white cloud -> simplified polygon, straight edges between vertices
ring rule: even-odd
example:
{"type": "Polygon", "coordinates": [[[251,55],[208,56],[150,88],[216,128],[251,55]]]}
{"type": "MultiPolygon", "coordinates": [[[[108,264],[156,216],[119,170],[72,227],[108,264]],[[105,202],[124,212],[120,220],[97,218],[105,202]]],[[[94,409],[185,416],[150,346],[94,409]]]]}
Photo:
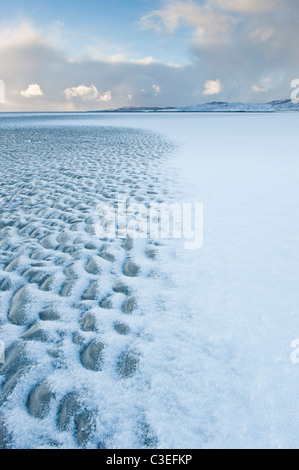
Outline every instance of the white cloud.
{"type": "Polygon", "coordinates": [[[219,7],[224,10],[238,12],[254,12],[265,11],[271,9],[279,4],[279,0],[210,0],[209,5],[219,7]]]}
{"type": "Polygon", "coordinates": [[[36,97],[43,96],[43,93],[39,85],[37,84],[30,84],[27,89],[20,92],[21,96],[25,97],[26,98],[32,98],[36,97]]]}
{"type": "Polygon", "coordinates": [[[121,63],[126,62],[126,58],[124,54],[122,53],[117,53],[119,54],[115,54],[109,57],[104,58],[104,60],[113,64],[114,63],[121,63]]]}
{"type": "Polygon", "coordinates": [[[104,95],[99,96],[99,101],[106,102],[107,102],[111,101],[112,97],[111,91],[110,90],[106,92],[105,91],[104,95]]]}
{"type": "Polygon", "coordinates": [[[259,85],[254,85],[252,86],[252,90],[258,93],[262,93],[269,92],[272,88],[273,87],[272,83],[272,79],[268,77],[267,77],[260,79],[261,86],[259,85]]]}
{"type": "Polygon", "coordinates": [[[87,85],[81,85],[65,89],[63,93],[67,100],[77,99],[81,99],[83,101],[94,101],[109,102],[112,98],[111,92],[110,90],[101,95],[95,85],[85,86],[87,85]]]}
{"type": "Polygon", "coordinates": [[[211,44],[222,43],[228,41],[235,22],[234,18],[219,10],[213,10],[208,2],[204,4],[199,4],[192,0],[173,0],[165,3],[165,7],[160,10],[156,10],[147,15],[143,16],[140,21],[140,25],[143,30],[152,29],[158,32],[165,29],[168,34],[173,35],[180,26],[192,26],[194,38],[198,43],[211,44]]]}
{"type": "Polygon", "coordinates": [[[11,48],[24,48],[31,45],[40,46],[55,46],[62,47],[63,45],[62,37],[64,24],[62,22],[58,21],[49,24],[46,29],[42,31],[34,26],[30,20],[26,19],[22,19],[11,24],[3,29],[0,29],[0,49],[11,48]]]}
{"type": "Polygon", "coordinates": [[[139,23],[142,29],[152,29],[157,32],[165,32],[172,37],[180,27],[191,27],[193,34],[193,39],[196,44],[202,46],[209,46],[220,45],[236,40],[235,34],[242,36],[248,40],[252,39],[258,42],[265,42],[272,39],[285,21],[290,22],[292,17],[296,23],[296,10],[298,10],[298,0],[183,0],[164,0],[163,8],[153,11],[142,17],[139,23]]]}
{"type": "Polygon", "coordinates": [[[134,63],[144,65],[149,65],[153,63],[154,61],[154,60],[152,56],[150,56],[137,60],[131,61],[134,63]]]}
{"type": "Polygon", "coordinates": [[[221,93],[223,89],[220,79],[216,79],[218,80],[208,80],[204,83],[204,87],[205,89],[202,94],[205,95],[215,95],[221,93]]]}
{"type": "Polygon", "coordinates": [[[98,98],[99,94],[97,88],[93,85],[89,86],[89,87],[84,85],[80,85],[78,86],[65,89],[63,93],[68,101],[69,100],[76,98],[80,98],[84,101],[90,101],[95,100],[98,98]]]}
{"type": "MultiPolygon", "coordinates": [[[[97,47],[88,48],[83,58],[89,57],[91,59],[95,61],[105,62],[111,64],[123,64],[128,63],[144,65],[149,65],[155,62],[154,58],[152,56],[148,56],[137,59],[134,57],[130,57],[129,55],[122,52],[118,52],[113,54],[106,54],[102,52],[106,50],[104,49],[109,49],[108,45],[104,44],[99,44],[99,46],[97,47]]],[[[81,58],[74,60],[74,62],[79,62],[81,58]]],[[[116,45],[113,49],[117,49],[116,45]]],[[[122,48],[120,45],[118,48],[122,48]]]]}
{"type": "Polygon", "coordinates": [[[257,43],[266,43],[270,40],[275,37],[276,31],[276,30],[273,24],[261,24],[261,25],[255,28],[249,33],[248,38],[251,41],[257,43]]]}
{"type": "Polygon", "coordinates": [[[153,84],[152,87],[154,91],[154,95],[157,96],[161,93],[161,87],[159,85],[153,84]]]}
{"type": "Polygon", "coordinates": [[[30,44],[36,43],[43,42],[42,38],[38,31],[34,29],[32,25],[29,21],[24,20],[16,26],[8,27],[0,31],[0,49],[12,47],[23,47],[30,44]]]}
{"type": "Polygon", "coordinates": [[[260,87],[256,85],[253,85],[252,88],[255,92],[268,92],[269,90],[269,89],[264,87],[260,87]]]}

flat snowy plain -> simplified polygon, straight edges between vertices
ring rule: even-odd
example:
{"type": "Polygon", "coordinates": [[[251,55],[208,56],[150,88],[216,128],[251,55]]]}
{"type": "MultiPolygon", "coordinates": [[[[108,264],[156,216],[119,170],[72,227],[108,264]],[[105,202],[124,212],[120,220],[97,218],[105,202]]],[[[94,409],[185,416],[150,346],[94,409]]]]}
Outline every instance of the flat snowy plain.
{"type": "MultiPolygon", "coordinates": [[[[75,205],[76,189],[71,181],[72,175],[83,175],[77,186],[77,196],[85,207],[83,213],[92,219],[92,190],[97,193],[95,181],[99,177],[86,162],[91,155],[97,172],[102,168],[97,156],[97,145],[101,144],[105,134],[84,153],[97,129],[107,128],[109,150],[115,156],[104,163],[105,180],[100,181],[101,193],[114,184],[116,175],[123,177],[117,184],[128,184],[126,177],[134,167],[132,194],[149,187],[157,198],[179,202],[204,203],[204,243],[200,250],[185,250],[182,241],[165,241],[164,246],[158,247],[155,261],[143,253],[149,249],[146,243],[135,243],[129,256],[140,268],[140,275],[126,280],[122,269],[128,256],[118,240],[105,247],[95,240],[90,221],[67,232],[67,237],[56,242],[52,239],[65,233],[67,228],[36,221],[41,230],[47,227],[51,235],[26,233],[29,250],[22,252],[24,243],[11,224],[2,228],[1,235],[7,245],[2,245],[12,256],[1,265],[1,281],[9,278],[11,288],[2,292],[0,336],[10,347],[24,341],[30,367],[24,361],[22,372],[12,365],[10,369],[18,376],[11,386],[12,372],[4,368],[3,388],[9,392],[1,406],[3,428],[7,429],[1,440],[14,448],[51,447],[96,447],[119,448],[142,447],[178,448],[297,448],[299,435],[298,405],[299,401],[299,365],[291,361],[291,342],[299,336],[299,207],[298,114],[174,114],[100,114],[39,118],[40,122],[21,124],[22,134],[17,143],[19,165],[24,165],[33,143],[22,149],[21,140],[38,128],[37,142],[42,142],[45,129],[52,129],[54,140],[58,128],[79,130],[82,145],[77,152],[74,168],[65,168],[59,160],[53,141],[48,149],[51,159],[51,175],[61,175],[57,185],[46,183],[47,157],[39,166],[34,194],[26,195],[47,206],[45,199],[61,198],[63,207],[50,206],[39,216],[61,221],[53,210],[65,212],[68,205],[79,213],[82,208],[75,205]],[[15,324],[9,322],[11,298],[23,284],[21,278],[28,277],[29,261],[34,259],[53,276],[53,287],[43,280],[28,293],[35,298],[34,308],[15,324]],[[123,322],[125,293],[111,294],[112,286],[121,281],[130,285],[139,306],[126,317],[127,336],[111,331],[123,322]],[[36,326],[41,307],[58,306],[59,316],[43,322],[38,340],[29,341],[25,331],[36,326]],[[86,348],[100,336],[104,345],[103,366],[86,368],[86,348]],[[81,317],[88,310],[96,319],[96,329],[82,333],[83,339],[74,339],[81,317]],[[61,300],[62,275],[74,281],[81,276],[80,282],[61,300]],[[96,281],[96,265],[101,273],[99,297],[87,287],[96,281]],[[63,171],[68,181],[67,194],[59,195],[59,185],[63,185],[63,171]],[[81,247],[78,255],[65,247],[66,240],[81,247]],[[103,253],[112,254],[115,260],[112,269],[102,261],[111,262],[103,253]],[[111,303],[108,309],[97,305],[108,298],[111,303]],[[46,399],[47,409],[38,402],[38,395],[46,399]],[[91,192],[86,203],[84,192],[90,185],[91,192]],[[11,266],[19,249],[21,259],[11,266]],[[61,358],[56,365],[50,359],[56,355],[61,358]],[[61,351],[48,350],[58,344],[61,351]],[[86,264],[92,262],[87,271],[91,276],[86,277],[86,264]],[[121,166],[118,161],[119,149],[122,153],[121,166]],[[118,128],[122,135],[114,134],[118,128]]],[[[1,194],[5,223],[9,220],[9,209],[19,212],[17,191],[15,205],[1,194]]],[[[2,139],[1,157],[9,156],[11,141],[2,139]]],[[[9,172],[18,170],[14,161],[12,168],[6,163],[2,185],[7,184],[9,172]]],[[[2,136],[8,135],[9,119],[23,119],[11,116],[0,127],[2,136]]],[[[76,138],[69,142],[70,163],[76,138]]],[[[28,184],[35,165],[32,160],[28,184]]],[[[111,191],[115,197],[119,185],[111,191]]]]}

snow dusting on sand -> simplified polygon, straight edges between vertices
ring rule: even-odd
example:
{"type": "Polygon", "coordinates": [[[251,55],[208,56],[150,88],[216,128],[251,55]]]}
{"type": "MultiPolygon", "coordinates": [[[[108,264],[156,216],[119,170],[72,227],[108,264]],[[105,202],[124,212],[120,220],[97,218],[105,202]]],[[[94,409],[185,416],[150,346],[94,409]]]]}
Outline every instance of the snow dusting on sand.
{"type": "Polygon", "coordinates": [[[276,448],[297,447],[299,427],[297,413],[299,394],[299,366],[291,362],[291,342],[298,337],[299,275],[299,210],[298,115],[282,114],[172,115],[103,115],[92,114],[0,115],[0,340],[5,342],[5,363],[0,366],[0,447],[27,448],[276,448]],[[131,202],[188,202],[204,204],[204,244],[200,250],[185,250],[183,240],[143,240],[98,238],[95,228],[100,219],[96,210],[99,203],[115,204],[119,193],[125,193],[131,202]]]}

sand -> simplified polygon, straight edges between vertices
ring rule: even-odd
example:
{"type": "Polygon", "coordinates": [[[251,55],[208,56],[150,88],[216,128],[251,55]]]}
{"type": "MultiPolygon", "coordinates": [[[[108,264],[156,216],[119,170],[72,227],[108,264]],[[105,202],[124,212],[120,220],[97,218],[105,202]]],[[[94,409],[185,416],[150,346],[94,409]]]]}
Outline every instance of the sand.
{"type": "MultiPolygon", "coordinates": [[[[120,433],[119,422],[122,411],[116,409],[109,425],[105,425],[106,418],[101,413],[101,405],[105,406],[111,387],[120,392],[138,371],[140,352],[138,344],[144,328],[139,306],[143,300],[137,300],[145,285],[151,285],[156,265],[150,240],[138,241],[131,239],[99,239],[95,232],[95,224],[100,222],[95,210],[99,203],[116,204],[119,192],[125,193],[130,203],[140,201],[147,203],[164,200],[166,191],[160,189],[159,170],[161,163],[173,149],[172,145],[157,134],[136,129],[77,127],[53,124],[39,127],[20,118],[15,127],[1,127],[0,226],[0,270],[1,334],[6,344],[6,362],[0,366],[1,394],[1,420],[0,447],[27,448],[62,447],[101,448],[108,446],[115,433],[120,433]],[[100,388],[103,394],[93,401],[91,395],[100,388]],[[106,392],[101,386],[106,383],[106,392]]],[[[139,424],[128,415],[132,434],[136,435],[135,446],[147,447],[156,442],[149,425],[143,417],[139,424]]],[[[142,409],[138,408],[138,414],[142,416],[142,409]]]]}

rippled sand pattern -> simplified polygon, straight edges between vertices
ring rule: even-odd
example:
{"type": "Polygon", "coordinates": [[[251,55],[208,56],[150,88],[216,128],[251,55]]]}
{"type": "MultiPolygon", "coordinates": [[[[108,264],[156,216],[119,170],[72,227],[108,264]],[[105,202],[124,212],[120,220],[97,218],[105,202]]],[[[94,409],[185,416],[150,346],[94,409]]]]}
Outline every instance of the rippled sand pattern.
{"type": "Polygon", "coordinates": [[[146,320],[146,310],[155,308],[155,298],[146,305],[141,291],[146,287],[150,293],[159,279],[156,256],[160,248],[154,242],[113,239],[100,239],[95,235],[96,208],[101,201],[114,202],[120,192],[125,192],[133,202],[163,201],[166,191],[161,190],[160,163],[172,150],[172,145],[156,134],[139,130],[106,127],[53,125],[15,127],[10,124],[0,128],[0,337],[6,343],[6,361],[0,368],[1,402],[0,425],[0,447],[28,448],[51,447],[108,448],[125,446],[150,447],[159,445],[154,431],[147,421],[144,399],[149,384],[142,380],[141,359],[141,345],[150,339],[150,330],[146,320]]]}

